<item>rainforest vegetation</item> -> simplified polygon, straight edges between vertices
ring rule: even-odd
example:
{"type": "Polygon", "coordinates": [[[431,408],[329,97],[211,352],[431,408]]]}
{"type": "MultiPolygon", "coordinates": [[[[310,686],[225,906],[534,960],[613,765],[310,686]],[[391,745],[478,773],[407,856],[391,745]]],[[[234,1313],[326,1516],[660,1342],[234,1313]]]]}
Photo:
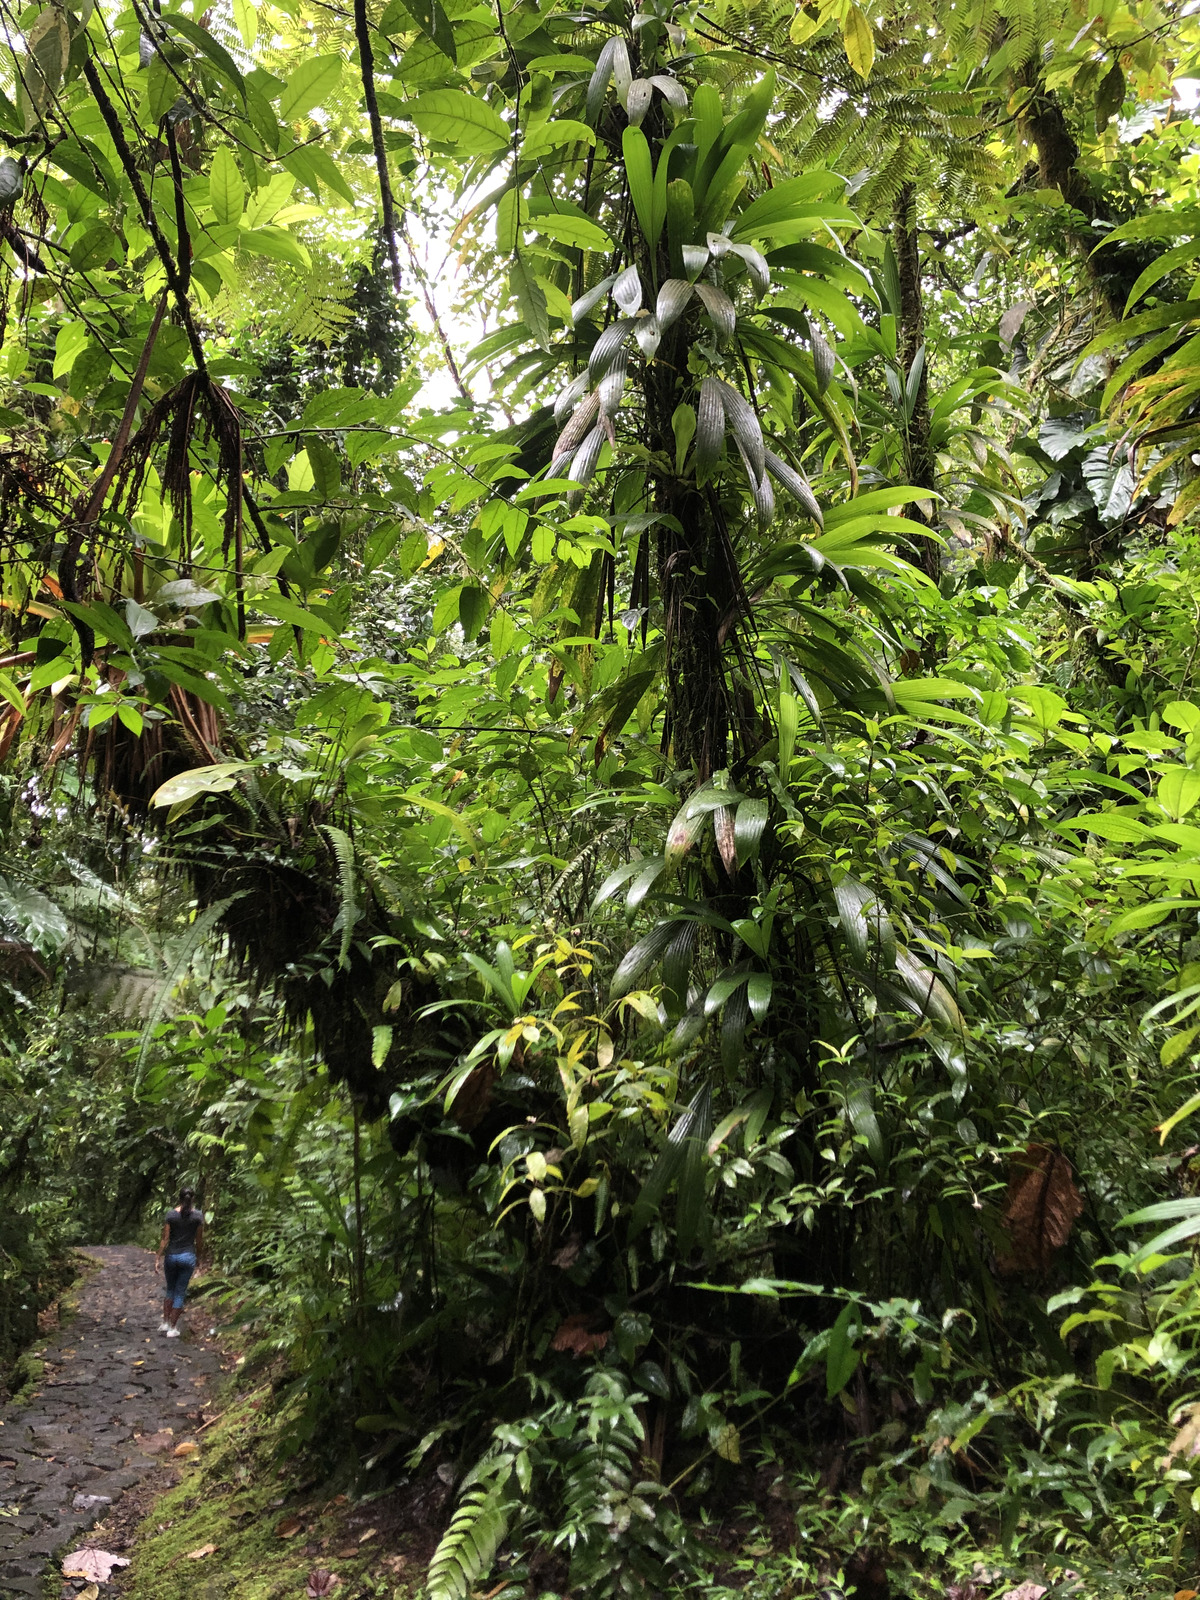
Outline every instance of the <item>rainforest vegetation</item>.
{"type": "Polygon", "coordinates": [[[1183,0],[526,0],[3,0],[0,186],[0,1291],[6,1361],[28,1343],[70,1243],[152,1238],[180,1180],[210,1215],[216,1277],[270,1382],[283,1451],[349,1492],[438,1484],[440,1542],[421,1584],[427,1596],[1000,1596],[1161,1596],[1200,1585],[1200,588],[1200,22],[1183,0]]]}

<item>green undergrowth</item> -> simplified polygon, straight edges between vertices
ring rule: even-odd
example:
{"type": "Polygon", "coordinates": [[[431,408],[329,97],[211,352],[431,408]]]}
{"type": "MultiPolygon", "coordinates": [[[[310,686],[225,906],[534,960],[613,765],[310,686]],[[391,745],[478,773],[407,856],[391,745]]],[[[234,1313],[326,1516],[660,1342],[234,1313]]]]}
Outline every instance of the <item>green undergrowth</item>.
{"type": "Polygon", "coordinates": [[[302,1460],[279,1464],[279,1444],[292,1408],[275,1403],[270,1383],[247,1391],[234,1378],[221,1402],[225,1408],[217,1421],[194,1436],[201,1450],[182,1467],[178,1483],[154,1503],[139,1530],[134,1557],[121,1591],[126,1600],[275,1600],[303,1596],[310,1576],[317,1568],[338,1573],[337,1600],[406,1600],[414,1592],[385,1564],[387,1555],[376,1538],[362,1540],[361,1524],[370,1511],[307,1472],[302,1460]]]}
{"type": "MultiPolygon", "coordinates": [[[[99,1263],[82,1253],[70,1251],[55,1255],[45,1266],[35,1292],[35,1303],[39,1312],[57,1303],[57,1328],[62,1329],[73,1320],[78,1311],[80,1294],[88,1278],[99,1269],[99,1263]]],[[[53,1337],[55,1328],[30,1341],[30,1346],[12,1358],[4,1369],[1,1388],[11,1404],[25,1405],[36,1395],[44,1375],[45,1365],[39,1354],[46,1337],[53,1337]]]]}

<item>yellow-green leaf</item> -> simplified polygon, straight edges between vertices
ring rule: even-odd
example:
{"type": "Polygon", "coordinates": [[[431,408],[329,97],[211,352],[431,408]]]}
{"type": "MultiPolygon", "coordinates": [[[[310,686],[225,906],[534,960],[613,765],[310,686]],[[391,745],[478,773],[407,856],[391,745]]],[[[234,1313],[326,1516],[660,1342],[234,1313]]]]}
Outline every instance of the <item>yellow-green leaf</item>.
{"type": "Polygon", "coordinates": [[[290,76],[279,102],[279,114],[284,121],[292,121],[304,115],[319,104],[325,103],[338,85],[342,69],[342,57],[332,53],[301,62],[290,76]]]}
{"type": "Polygon", "coordinates": [[[431,90],[419,96],[408,108],[420,132],[428,139],[450,146],[460,155],[469,156],[497,151],[509,143],[512,132],[495,109],[479,96],[456,90],[431,90]]]}
{"type": "Polygon", "coordinates": [[[236,224],[242,216],[245,198],[245,188],[237,162],[231,150],[225,145],[216,151],[210,172],[209,183],[209,200],[218,224],[236,224]]]}
{"type": "Polygon", "coordinates": [[[867,80],[872,69],[875,53],[875,43],[871,25],[860,8],[852,3],[848,8],[843,23],[843,37],[846,54],[851,66],[860,77],[867,80]]]}
{"type": "Polygon", "coordinates": [[[595,145],[594,131],[584,123],[569,119],[557,119],[538,124],[526,133],[521,149],[522,156],[527,159],[539,156],[551,150],[580,142],[595,145]]]}
{"type": "Polygon", "coordinates": [[[255,42],[257,35],[257,10],[251,0],[233,0],[233,13],[235,22],[244,45],[249,49],[255,42]]]}

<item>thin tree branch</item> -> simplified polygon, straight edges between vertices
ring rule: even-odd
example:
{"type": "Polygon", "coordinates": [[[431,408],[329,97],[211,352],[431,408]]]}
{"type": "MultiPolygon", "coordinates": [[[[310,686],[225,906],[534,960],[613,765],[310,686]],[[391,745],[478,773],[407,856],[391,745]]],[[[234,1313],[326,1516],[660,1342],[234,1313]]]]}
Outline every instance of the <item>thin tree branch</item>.
{"type": "Polygon", "coordinates": [[[371,131],[373,149],[379,185],[382,221],[392,272],[393,287],[398,297],[402,291],[401,272],[396,237],[395,209],[388,167],[387,155],[374,81],[374,60],[365,0],[354,0],[354,24],[359,53],[362,85],[371,131]]]}

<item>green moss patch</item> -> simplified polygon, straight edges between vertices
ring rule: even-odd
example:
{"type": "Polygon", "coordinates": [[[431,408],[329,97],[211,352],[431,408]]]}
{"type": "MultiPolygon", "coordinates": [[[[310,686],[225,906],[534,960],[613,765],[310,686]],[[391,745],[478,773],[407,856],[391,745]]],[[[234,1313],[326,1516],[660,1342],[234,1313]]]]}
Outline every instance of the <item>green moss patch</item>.
{"type": "Polygon", "coordinates": [[[197,1436],[201,1451],[181,1467],[177,1484],[157,1500],[138,1531],[130,1568],[121,1576],[120,1594],[129,1600],[300,1600],[315,1569],[334,1571],[342,1581],[333,1593],[341,1600],[375,1597],[406,1600],[420,1590],[425,1563],[405,1540],[388,1537],[386,1527],[373,1527],[372,1507],[314,1483],[302,1460],[278,1466],[277,1442],[288,1419],[288,1408],[277,1406],[268,1386],[232,1399],[220,1419],[197,1436]]]}

